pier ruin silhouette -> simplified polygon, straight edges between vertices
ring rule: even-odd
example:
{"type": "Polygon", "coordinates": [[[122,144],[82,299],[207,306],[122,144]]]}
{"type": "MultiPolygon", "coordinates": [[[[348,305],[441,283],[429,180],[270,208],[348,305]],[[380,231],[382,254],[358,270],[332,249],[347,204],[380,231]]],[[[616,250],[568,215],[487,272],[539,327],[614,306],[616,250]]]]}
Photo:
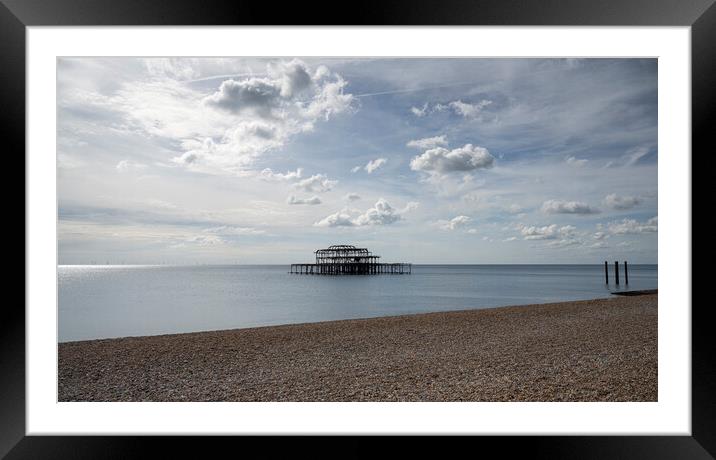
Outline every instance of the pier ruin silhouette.
{"type": "Polygon", "coordinates": [[[374,254],[366,248],[361,248],[351,245],[332,245],[325,249],[315,250],[315,263],[297,264],[291,264],[290,273],[295,274],[324,275],[366,275],[389,274],[412,274],[412,263],[379,263],[380,256],[374,254]]]}

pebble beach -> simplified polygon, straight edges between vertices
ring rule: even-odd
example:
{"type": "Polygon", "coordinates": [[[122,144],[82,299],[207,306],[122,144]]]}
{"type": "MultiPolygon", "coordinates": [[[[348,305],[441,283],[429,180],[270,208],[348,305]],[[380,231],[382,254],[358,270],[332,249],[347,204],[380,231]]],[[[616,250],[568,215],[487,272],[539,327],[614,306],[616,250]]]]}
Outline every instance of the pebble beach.
{"type": "Polygon", "coordinates": [[[205,332],[59,343],[58,348],[58,401],[657,401],[657,315],[658,293],[582,301],[508,307],[205,332]]]}

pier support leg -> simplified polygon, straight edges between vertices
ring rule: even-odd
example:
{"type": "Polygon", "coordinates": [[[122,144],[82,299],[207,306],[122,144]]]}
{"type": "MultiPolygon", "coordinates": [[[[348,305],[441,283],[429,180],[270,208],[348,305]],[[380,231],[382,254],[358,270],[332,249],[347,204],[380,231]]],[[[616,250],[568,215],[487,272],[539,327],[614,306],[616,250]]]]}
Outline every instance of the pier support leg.
{"type": "Polygon", "coordinates": [[[606,261],[605,260],[604,265],[605,278],[605,282],[608,286],[609,282],[608,267],[608,262],[606,261]]]}
{"type": "Polygon", "coordinates": [[[629,282],[628,279],[628,270],[627,261],[624,261],[624,273],[625,283],[627,286],[629,282]]]}

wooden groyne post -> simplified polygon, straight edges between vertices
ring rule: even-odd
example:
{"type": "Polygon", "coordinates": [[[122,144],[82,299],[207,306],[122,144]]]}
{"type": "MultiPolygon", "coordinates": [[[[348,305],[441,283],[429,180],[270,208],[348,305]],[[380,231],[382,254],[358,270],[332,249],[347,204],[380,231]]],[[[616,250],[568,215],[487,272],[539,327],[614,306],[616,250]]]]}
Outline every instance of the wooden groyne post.
{"type": "Polygon", "coordinates": [[[615,277],[615,281],[616,285],[619,285],[619,268],[618,261],[615,261],[614,264],[615,277]]]}
{"type": "MultiPolygon", "coordinates": [[[[620,284],[619,271],[619,262],[615,260],[614,264],[614,268],[615,284],[618,285],[620,284]]],[[[608,286],[609,282],[609,274],[608,261],[605,261],[604,264],[605,282],[608,286]]],[[[627,261],[624,261],[624,280],[626,285],[630,284],[629,283],[628,278],[628,265],[627,261]]]]}

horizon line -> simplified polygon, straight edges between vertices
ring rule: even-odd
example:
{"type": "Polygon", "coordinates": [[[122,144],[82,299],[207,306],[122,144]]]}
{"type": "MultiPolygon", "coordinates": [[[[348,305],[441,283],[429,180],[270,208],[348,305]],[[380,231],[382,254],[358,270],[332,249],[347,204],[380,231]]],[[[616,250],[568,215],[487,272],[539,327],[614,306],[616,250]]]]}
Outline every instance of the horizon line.
{"type": "MultiPolygon", "coordinates": [[[[299,263],[221,263],[217,262],[205,263],[198,263],[108,263],[104,264],[94,263],[57,264],[58,267],[67,266],[93,266],[102,267],[125,266],[145,266],[149,267],[154,266],[280,266],[296,264],[301,264],[299,263]]],[[[408,264],[420,266],[441,265],[471,266],[474,265],[584,265],[591,266],[593,265],[602,266],[604,262],[590,263],[526,263],[522,262],[504,263],[416,263],[404,262],[408,264]]],[[[633,265],[658,265],[658,263],[640,262],[630,262],[627,260],[626,262],[633,265]]],[[[625,262],[624,260],[618,260],[619,264],[625,262]]],[[[606,261],[611,264],[615,261],[606,261]]],[[[304,262],[307,264],[313,263],[311,262],[304,262]]]]}

